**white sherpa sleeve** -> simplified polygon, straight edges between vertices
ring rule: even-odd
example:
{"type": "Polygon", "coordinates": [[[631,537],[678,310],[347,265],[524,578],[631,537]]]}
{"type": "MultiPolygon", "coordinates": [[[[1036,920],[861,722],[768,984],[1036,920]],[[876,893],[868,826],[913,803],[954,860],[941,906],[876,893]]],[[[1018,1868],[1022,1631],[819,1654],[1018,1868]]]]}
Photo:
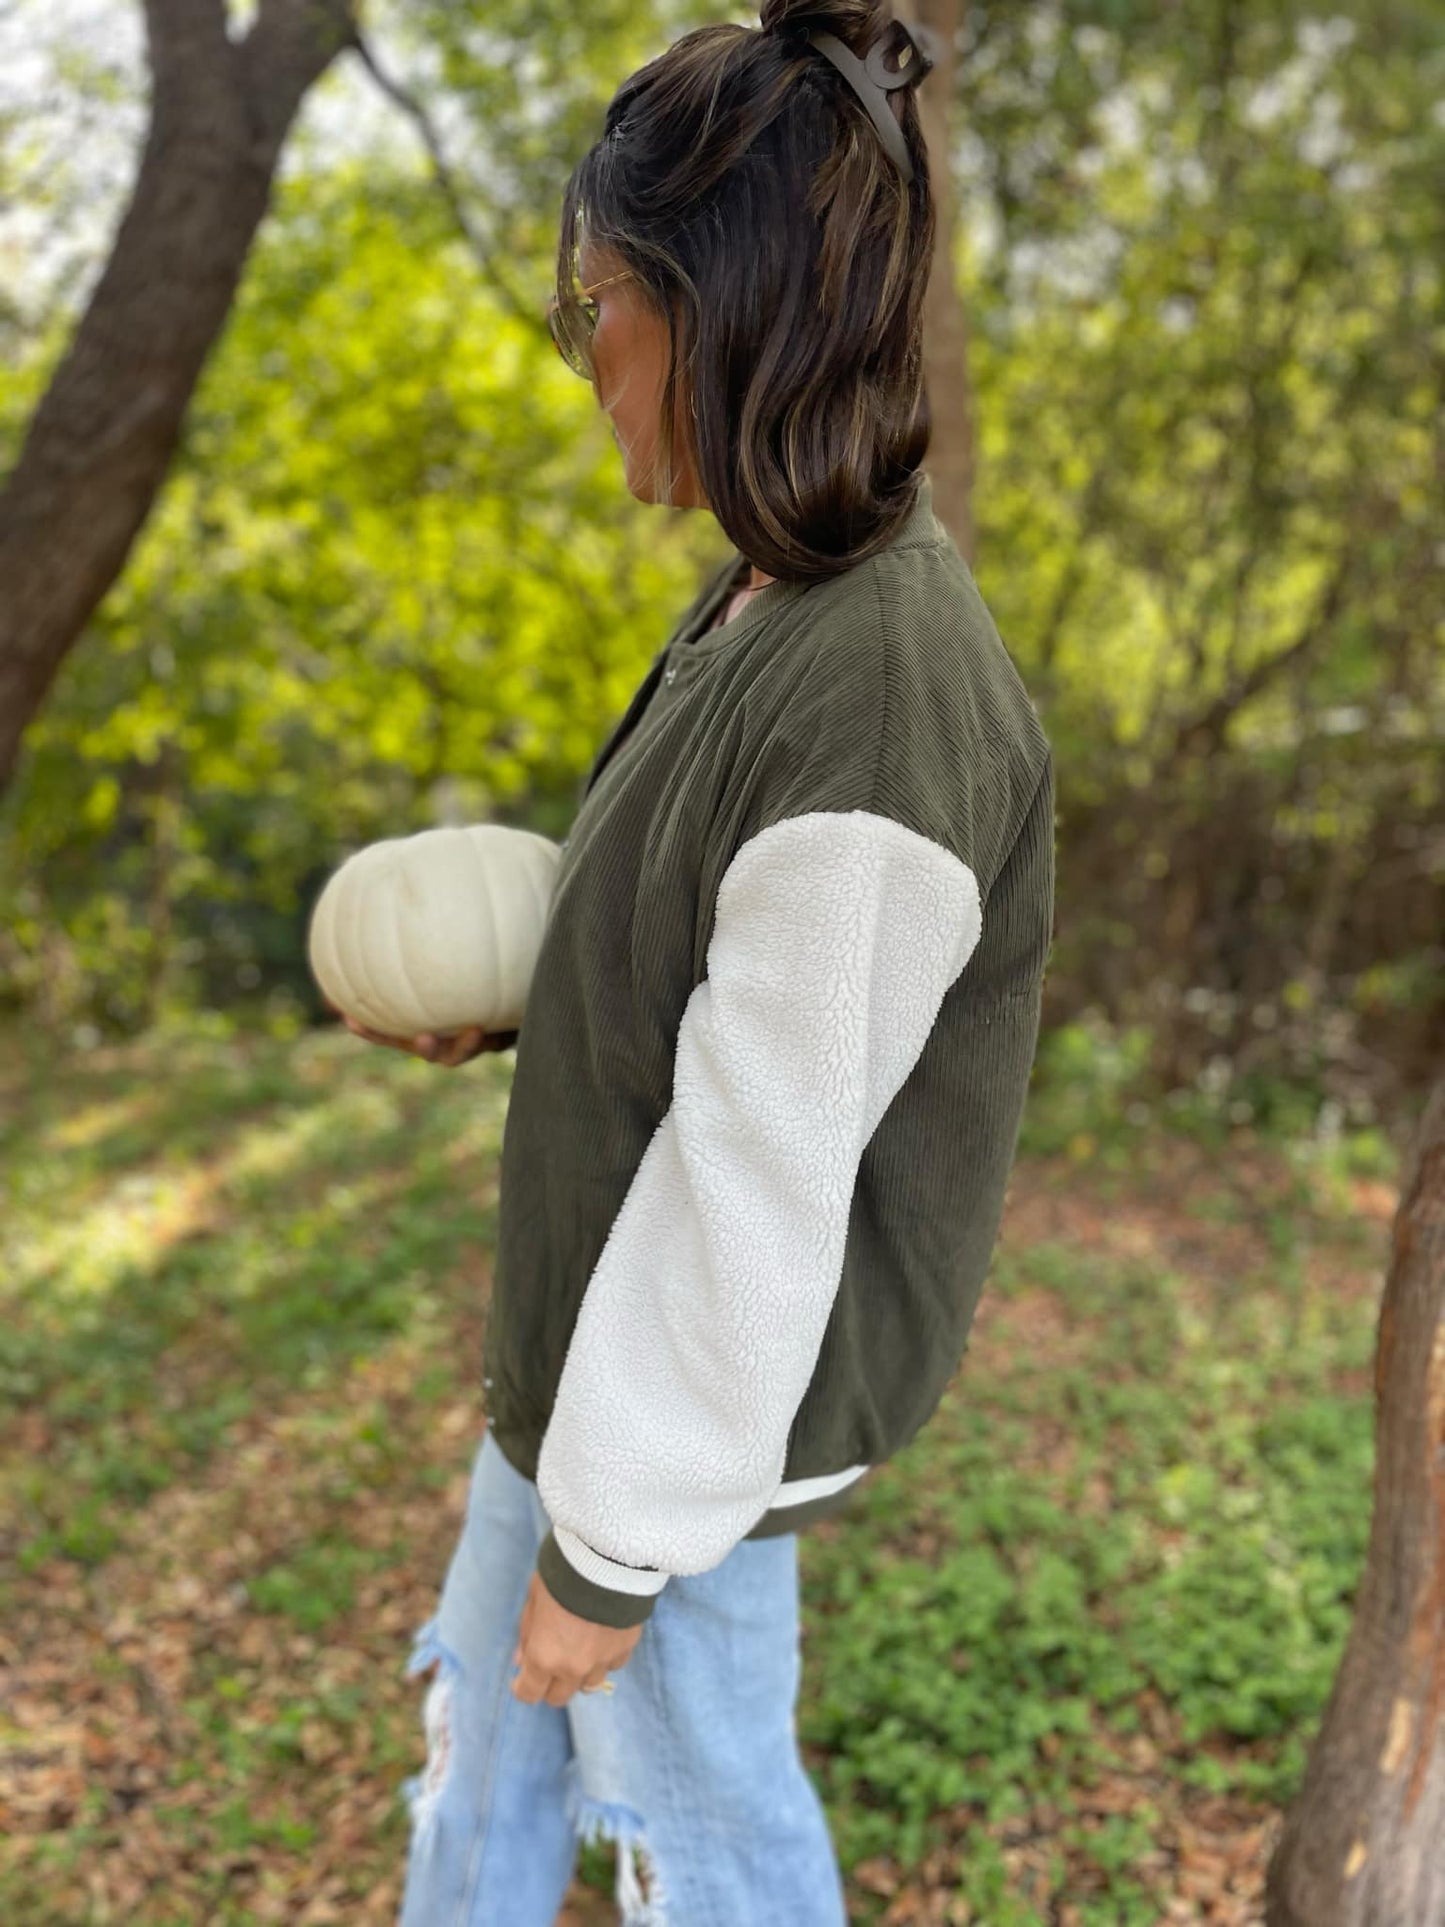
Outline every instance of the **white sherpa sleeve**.
{"type": "Polygon", "coordinates": [[[537,1562],[544,1582],[565,1607],[597,1622],[626,1627],[646,1618],[668,1577],[717,1566],[767,1510],[782,1482],[787,1435],[812,1375],[841,1275],[851,1202],[863,1149],[922,1052],[943,1000],[981,937],[981,899],[974,871],[947,848],[891,818],[863,810],[819,810],[772,823],[738,848],[719,887],[704,979],[692,991],[679,1026],[671,1102],[648,1145],[586,1288],[540,1451],[536,1485],[552,1526],[537,1562]]]}

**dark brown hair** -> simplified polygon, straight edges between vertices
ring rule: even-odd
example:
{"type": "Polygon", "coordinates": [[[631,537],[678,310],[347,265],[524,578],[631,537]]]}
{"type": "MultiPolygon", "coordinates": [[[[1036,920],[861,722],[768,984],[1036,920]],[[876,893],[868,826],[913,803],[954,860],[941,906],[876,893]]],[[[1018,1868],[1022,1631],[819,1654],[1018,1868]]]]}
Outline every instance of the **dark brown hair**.
{"type": "Polygon", "coordinates": [[[883,548],[914,503],[931,426],[921,349],[923,300],[933,253],[935,218],[925,149],[912,85],[888,93],[914,166],[906,184],[860,100],[833,64],[804,38],[807,28],[825,28],[860,58],[895,26],[887,0],[763,0],[758,28],[716,23],[687,33],[623,82],[608,107],[604,134],[576,166],[564,190],[557,263],[558,315],[585,357],[586,330],[576,327],[577,252],[581,237],[621,258],[641,296],[667,318],[672,352],[661,405],[658,481],[668,500],[676,481],[667,471],[677,413],[689,422],[694,463],[712,512],[734,545],[762,572],[785,579],[821,581],[883,548]]]}

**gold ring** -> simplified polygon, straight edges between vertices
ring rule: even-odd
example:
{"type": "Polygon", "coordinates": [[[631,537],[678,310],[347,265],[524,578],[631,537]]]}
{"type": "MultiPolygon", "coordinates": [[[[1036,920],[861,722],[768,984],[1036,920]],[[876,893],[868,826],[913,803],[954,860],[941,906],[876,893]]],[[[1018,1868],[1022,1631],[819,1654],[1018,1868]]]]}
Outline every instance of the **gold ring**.
{"type": "Polygon", "coordinates": [[[584,1693],[601,1692],[611,1694],[615,1689],[614,1681],[606,1680],[596,1687],[585,1687],[581,1689],[584,1693]]]}

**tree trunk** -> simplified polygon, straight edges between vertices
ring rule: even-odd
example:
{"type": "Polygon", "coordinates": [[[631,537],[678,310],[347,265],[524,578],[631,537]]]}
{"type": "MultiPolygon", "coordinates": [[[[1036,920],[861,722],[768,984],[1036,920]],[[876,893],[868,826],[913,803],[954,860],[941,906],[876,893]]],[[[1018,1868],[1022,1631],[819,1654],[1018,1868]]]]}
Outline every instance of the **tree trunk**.
{"type": "Polygon", "coordinates": [[[1442,1075],[1434,1087],[1407,1159],[1379,1325],[1375,1370],[1376,1461],[1371,1536],[1353,1627],[1302,1785],[1267,1872],[1267,1927],[1445,1927],[1445,1315],[1445,1079],[1442,1075]]]}
{"type": "Polygon", "coordinates": [[[959,287],[955,252],[959,225],[952,169],[952,139],[957,43],[962,24],[964,0],[917,0],[915,18],[937,38],[938,57],[935,66],[918,87],[917,102],[926,143],[936,216],[934,259],[925,301],[924,362],[934,431],[926,463],[933,485],[933,509],[972,567],[976,544],[972,504],[975,460],[966,310],[959,287]]]}
{"type": "Polygon", "coordinates": [[[135,189],[85,313],[31,421],[16,465],[0,496],[0,793],[13,775],[23,731],[39,708],[64,658],[124,564],[166,475],[196,381],[228,314],[252,241],[268,205],[276,162],[298,106],[338,51],[356,38],[346,0],[263,0],[253,29],[243,42],[228,39],[226,0],[145,0],[152,88],[150,126],[135,189]]]}

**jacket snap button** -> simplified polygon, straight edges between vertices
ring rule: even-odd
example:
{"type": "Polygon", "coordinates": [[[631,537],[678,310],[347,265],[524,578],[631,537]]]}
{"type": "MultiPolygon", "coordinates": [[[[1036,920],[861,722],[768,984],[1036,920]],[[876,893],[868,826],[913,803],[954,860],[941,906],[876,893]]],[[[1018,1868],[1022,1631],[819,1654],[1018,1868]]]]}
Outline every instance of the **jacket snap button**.
{"type": "Polygon", "coordinates": [[[670,685],[673,682],[676,672],[675,666],[671,666],[665,671],[664,682],[670,685]]]}

